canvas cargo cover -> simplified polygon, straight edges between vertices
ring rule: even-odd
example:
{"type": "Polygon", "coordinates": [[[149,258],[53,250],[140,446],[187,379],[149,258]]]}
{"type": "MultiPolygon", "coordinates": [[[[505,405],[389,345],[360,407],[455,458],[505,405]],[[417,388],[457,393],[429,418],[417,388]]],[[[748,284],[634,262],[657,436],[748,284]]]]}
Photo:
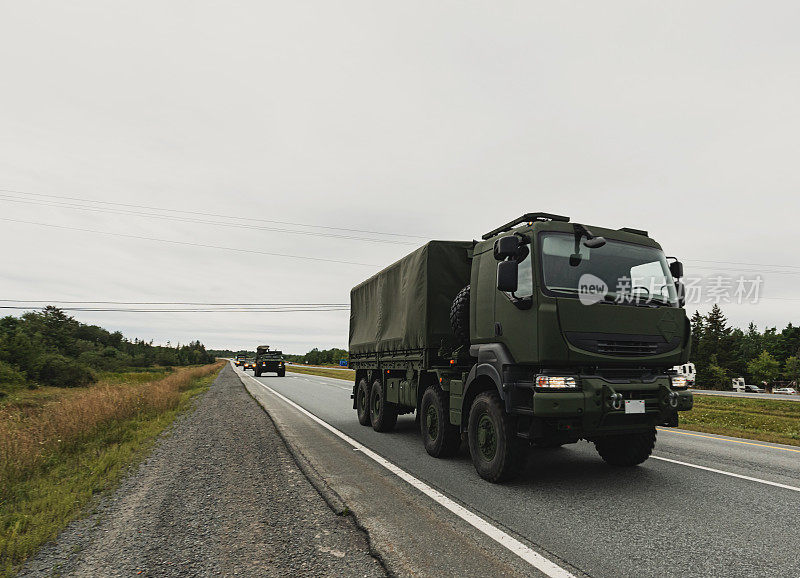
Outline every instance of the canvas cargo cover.
{"type": "Polygon", "coordinates": [[[429,348],[438,348],[444,340],[449,341],[452,336],[449,319],[450,308],[455,295],[470,282],[470,260],[468,255],[473,246],[473,241],[432,241],[352,289],[351,296],[349,347],[351,353],[429,348]]]}

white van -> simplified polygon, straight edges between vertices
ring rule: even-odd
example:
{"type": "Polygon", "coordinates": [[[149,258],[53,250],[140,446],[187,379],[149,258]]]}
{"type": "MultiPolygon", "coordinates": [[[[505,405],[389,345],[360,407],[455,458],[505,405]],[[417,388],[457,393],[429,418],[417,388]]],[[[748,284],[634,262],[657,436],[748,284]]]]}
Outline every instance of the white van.
{"type": "Polygon", "coordinates": [[[673,367],[672,370],[676,374],[685,377],[687,381],[688,387],[695,387],[696,371],[695,364],[690,362],[685,364],[673,367]]]}

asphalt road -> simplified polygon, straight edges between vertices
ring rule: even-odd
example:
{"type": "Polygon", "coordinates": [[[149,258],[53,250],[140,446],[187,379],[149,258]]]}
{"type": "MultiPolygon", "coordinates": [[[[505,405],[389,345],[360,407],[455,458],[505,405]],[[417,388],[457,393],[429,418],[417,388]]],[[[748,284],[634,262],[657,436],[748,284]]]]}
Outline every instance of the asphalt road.
{"type": "Polygon", "coordinates": [[[706,390],[696,389],[692,389],[693,392],[702,395],[707,395],[729,397],[737,397],[755,399],[779,400],[800,402],[800,395],[773,394],[767,393],[744,393],[732,391],[706,390]]]}
{"type": "Polygon", "coordinates": [[[800,448],[661,428],[653,458],[634,469],[614,469],[602,462],[591,444],[584,442],[553,450],[535,450],[522,477],[507,485],[491,485],[477,476],[466,452],[446,461],[428,457],[418,435],[413,416],[401,416],[395,433],[381,434],[358,424],[350,396],[351,390],[348,381],[289,373],[283,378],[264,376],[258,380],[388,460],[536,550],[545,551],[589,576],[775,576],[800,577],[800,448]]]}

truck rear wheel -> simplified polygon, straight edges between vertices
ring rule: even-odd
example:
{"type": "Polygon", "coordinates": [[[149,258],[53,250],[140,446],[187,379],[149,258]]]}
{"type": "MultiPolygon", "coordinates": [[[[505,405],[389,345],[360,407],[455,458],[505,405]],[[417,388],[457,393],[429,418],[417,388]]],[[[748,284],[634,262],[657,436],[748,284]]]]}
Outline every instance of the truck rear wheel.
{"type": "Polygon", "coordinates": [[[356,407],[359,423],[363,426],[370,426],[371,424],[369,407],[370,389],[368,381],[363,378],[359,382],[356,391],[356,407]]]}
{"type": "Polygon", "coordinates": [[[470,344],[470,325],[469,321],[470,299],[470,285],[467,285],[458,293],[452,303],[449,317],[452,330],[458,345],[470,344]]]}
{"type": "Polygon", "coordinates": [[[495,483],[509,480],[519,473],[524,463],[525,449],[515,434],[512,417],[506,413],[499,395],[494,391],[488,391],[478,395],[471,406],[468,425],[468,438],[471,457],[476,470],[482,478],[495,483]]]}
{"type": "Polygon", "coordinates": [[[379,432],[386,432],[390,431],[395,427],[397,419],[397,408],[395,404],[387,402],[383,385],[380,380],[376,380],[373,384],[370,393],[370,417],[373,429],[379,432]]]}
{"type": "Polygon", "coordinates": [[[424,445],[428,454],[437,458],[450,457],[458,451],[460,443],[460,433],[458,428],[449,423],[449,405],[446,393],[439,386],[431,385],[425,390],[420,406],[420,429],[424,445]]]}
{"type": "Polygon", "coordinates": [[[607,463],[614,466],[628,467],[640,464],[650,457],[656,441],[656,430],[653,428],[647,432],[609,436],[596,439],[594,443],[597,451],[603,460],[607,463]]]}

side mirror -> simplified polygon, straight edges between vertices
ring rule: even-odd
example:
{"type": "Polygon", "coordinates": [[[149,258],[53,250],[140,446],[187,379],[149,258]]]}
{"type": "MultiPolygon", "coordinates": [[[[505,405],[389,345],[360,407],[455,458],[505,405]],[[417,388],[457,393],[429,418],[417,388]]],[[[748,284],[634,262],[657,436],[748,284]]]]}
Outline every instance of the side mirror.
{"type": "Polygon", "coordinates": [[[498,262],[497,273],[497,288],[501,291],[509,293],[514,293],[518,287],[518,262],[514,260],[498,262]]]}
{"type": "Polygon", "coordinates": [[[519,238],[515,235],[509,235],[496,240],[494,246],[494,256],[496,260],[501,261],[509,257],[516,256],[520,242],[519,238]]]}
{"type": "Polygon", "coordinates": [[[678,280],[675,284],[678,300],[679,307],[684,307],[686,302],[685,287],[683,283],[678,280]]]}
{"type": "Polygon", "coordinates": [[[684,274],[682,262],[676,260],[670,263],[669,267],[671,274],[674,279],[680,279],[684,274]]]}

